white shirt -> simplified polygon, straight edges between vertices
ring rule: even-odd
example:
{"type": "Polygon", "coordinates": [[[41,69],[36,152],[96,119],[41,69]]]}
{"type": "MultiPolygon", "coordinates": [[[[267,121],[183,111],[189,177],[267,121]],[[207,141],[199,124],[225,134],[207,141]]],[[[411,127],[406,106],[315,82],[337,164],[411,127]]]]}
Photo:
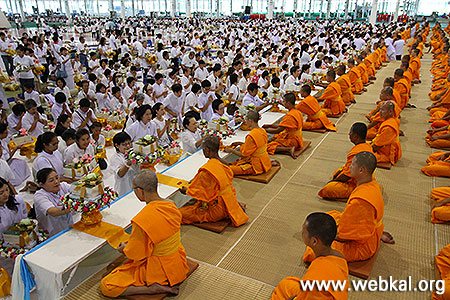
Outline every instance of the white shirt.
{"type": "Polygon", "coordinates": [[[132,125],[126,128],[125,130],[130,136],[132,141],[134,142],[147,135],[149,135],[157,137],[157,133],[155,124],[151,122],[151,121],[146,124],[145,124],[141,121],[135,121],[132,125]]]}
{"type": "Polygon", "coordinates": [[[362,38],[358,38],[354,40],[354,44],[357,50],[360,50],[365,44],[366,46],[366,43],[362,38]]]}
{"type": "MultiPolygon", "coordinates": [[[[91,108],[85,113],[79,108],[73,113],[72,124],[72,128],[73,128],[77,130],[83,121],[87,118],[87,114],[91,111],[92,117],[95,117],[95,115],[91,108]]],[[[89,130],[89,128],[92,124],[92,121],[89,119],[84,128],[89,130]]]]}
{"type": "Polygon", "coordinates": [[[18,195],[15,195],[15,201],[18,203],[17,208],[17,212],[9,209],[6,205],[0,206],[0,238],[3,238],[3,233],[12,225],[19,222],[23,219],[27,217],[27,209],[24,201],[22,197],[18,195]]]}
{"type": "Polygon", "coordinates": [[[248,92],[244,97],[242,103],[243,106],[248,106],[249,104],[253,104],[257,107],[262,105],[264,102],[257,96],[259,95],[251,96],[248,92]]]}
{"type": "Polygon", "coordinates": [[[37,91],[33,90],[31,93],[25,92],[24,93],[24,99],[25,101],[31,99],[36,103],[37,107],[39,107],[41,106],[40,97],[39,93],[37,91]]]}
{"type": "Polygon", "coordinates": [[[51,168],[56,171],[56,172],[61,178],[64,174],[64,170],[63,167],[64,167],[62,154],[58,151],[54,151],[52,155],[44,151],[40,152],[42,153],[39,153],[34,162],[32,167],[33,171],[34,178],[35,176],[39,170],[41,170],[45,168],[51,168]]]}
{"type": "MultiPolygon", "coordinates": [[[[22,57],[16,56],[13,61],[13,62],[14,67],[18,67],[16,66],[21,65],[31,68],[31,66],[34,66],[34,63],[31,57],[25,55],[22,57]]],[[[24,79],[33,79],[34,77],[34,75],[31,69],[25,72],[18,72],[18,74],[19,78],[24,79]]]]}
{"type": "MultiPolygon", "coordinates": [[[[36,138],[41,134],[45,132],[43,130],[44,124],[38,121],[39,122],[37,122],[34,130],[30,132],[30,129],[34,121],[34,115],[32,115],[28,112],[27,111],[22,119],[22,128],[26,129],[29,135],[36,138]]],[[[47,120],[46,116],[39,113],[38,113],[40,119],[47,120]]]]}
{"type": "MultiPolygon", "coordinates": [[[[167,131],[163,133],[163,134],[158,140],[158,144],[163,147],[168,146],[170,142],[169,135],[168,137],[167,131]]],[[[153,122],[154,123],[156,128],[160,130],[160,131],[164,129],[166,120],[166,118],[165,118],[161,121],[156,118],[155,118],[150,122],[153,122]]]]}
{"type": "Polygon", "coordinates": [[[84,155],[85,154],[91,155],[93,157],[95,154],[93,146],[90,143],[86,149],[83,149],[79,148],[78,144],[76,142],[74,143],[68,147],[66,149],[64,153],[64,164],[66,165],[73,162],[73,159],[77,158],[78,159],[84,155]]]}
{"type": "Polygon", "coordinates": [[[206,68],[200,68],[200,67],[195,70],[194,77],[197,81],[201,83],[203,80],[207,79],[207,78],[209,74],[206,68]]]}
{"type": "Polygon", "coordinates": [[[192,92],[191,92],[186,96],[184,108],[184,113],[185,113],[191,110],[190,106],[191,107],[198,107],[198,96],[192,92]]]}
{"type": "MultiPolygon", "coordinates": [[[[173,112],[177,114],[178,118],[181,120],[182,109],[184,102],[184,93],[179,97],[177,97],[174,93],[170,93],[163,101],[162,104],[173,112]]],[[[169,115],[172,117],[174,116],[169,115]]]]}
{"type": "Polygon", "coordinates": [[[395,54],[398,55],[402,55],[403,51],[403,49],[405,42],[403,39],[398,39],[400,40],[395,41],[393,45],[395,49],[395,54]]]}
{"type": "Polygon", "coordinates": [[[108,92],[106,95],[106,99],[105,96],[105,95],[106,94],[98,92],[100,93],[96,93],[96,95],[98,107],[99,110],[106,109],[110,111],[112,111],[111,100],[111,96],[108,92]]]}
{"type": "MultiPolygon", "coordinates": [[[[210,96],[214,100],[216,97],[214,92],[211,91],[207,93],[209,94],[205,94],[203,91],[198,98],[198,107],[201,109],[206,106],[207,102],[208,103],[210,96]]],[[[209,121],[211,120],[213,112],[212,105],[212,101],[204,112],[201,112],[201,118],[206,120],[209,121]]]]}
{"type": "Polygon", "coordinates": [[[6,161],[2,157],[0,160],[0,177],[4,179],[5,181],[10,182],[15,179],[15,177],[10,167],[6,161]]]}
{"type": "Polygon", "coordinates": [[[133,166],[130,166],[127,172],[123,177],[119,177],[118,172],[122,167],[126,165],[126,160],[124,154],[119,152],[115,152],[111,157],[109,161],[110,161],[110,168],[114,175],[115,182],[114,185],[114,190],[121,196],[132,190],[133,186],[132,185],[132,180],[137,172],[137,168],[133,166]]]}
{"type": "Polygon", "coordinates": [[[202,138],[199,130],[197,129],[195,133],[194,133],[187,129],[185,129],[181,134],[180,138],[182,146],[183,151],[186,153],[191,153],[191,154],[197,151],[200,147],[195,147],[195,143],[198,141],[202,138]]]}

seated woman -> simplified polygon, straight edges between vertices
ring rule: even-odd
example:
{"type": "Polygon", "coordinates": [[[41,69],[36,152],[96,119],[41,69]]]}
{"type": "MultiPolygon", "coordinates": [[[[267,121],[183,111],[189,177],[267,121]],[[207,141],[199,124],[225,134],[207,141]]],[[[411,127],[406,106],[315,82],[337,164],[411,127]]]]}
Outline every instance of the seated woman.
{"type": "Polygon", "coordinates": [[[62,114],[57,118],[57,122],[54,133],[58,136],[62,136],[63,132],[69,128],[70,128],[71,124],[71,120],[72,121],[70,116],[66,114],[62,114]]]}
{"type": "Polygon", "coordinates": [[[34,179],[36,179],[36,175],[39,170],[46,168],[50,168],[56,171],[56,172],[61,178],[64,174],[63,163],[63,159],[62,154],[58,151],[58,146],[59,142],[57,136],[52,132],[46,132],[37,137],[35,145],[35,151],[38,155],[33,164],[32,170],[34,179]]]}
{"type": "Polygon", "coordinates": [[[188,112],[183,120],[183,124],[184,130],[181,134],[180,139],[182,143],[183,152],[192,154],[197,151],[200,147],[203,141],[203,139],[198,128],[198,124],[197,120],[194,115],[188,112]]]}
{"type": "MultiPolygon", "coordinates": [[[[21,196],[17,195],[14,195],[9,186],[7,181],[0,177],[0,239],[3,239],[3,233],[12,225],[21,221],[22,219],[27,218],[28,211],[25,203],[21,196]]],[[[14,260],[0,257],[0,264],[3,268],[7,270],[9,274],[12,274],[14,264],[14,260]]]]}
{"type": "Polygon", "coordinates": [[[136,121],[125,130],[130,136],[133,142],[134,142],[147,135],[157,136],[157,132],[156,125],[152,122],[152,109],[150,105],[142,105],[137,109],[135,113],[136,117],[136,121]]]}
{"type": "Polygon", "coordinates": [[[77,129],[75,136],[75,142],[66,149],[64,153],[64,164],[66,165],[73,162],[75,158],[79,158],[85,154],[88,154],[94,157],[94,149],[90,141],[90,135],[88,129],[77,129]]]}
{"type": "Polygon", "coordinates": [[[115,183],[114,186],[114,190],[121,196],[128,192],[132,190],[132,178],[137,174],[138,169],[133,166],[130,161],[125,161],[125,154],[132,146],[131,139],[129,135],[125,132],[119,132],[114,136],[113,141],[114,146],[117,152],[113,154],[110,160],[111,162],[110,168],[114,174],[115,183]]]}
{"type": "Polygon", "coordinates": [[[165,118],[166,113],[164,105],[162,103],[158,102],[153,107],[153,119],[152,121],[155,125],[157,130],[158,144],[163,147],[165,147],[169,145],[170,141],[168,133],[169,125],[170,125],[170,121],[166,116],[165,118]]]}
{"type": "Polygon", "coordinates": [[[70,185],[64,182],[60,182],[59,176],[52,168],[44,168],[37,172],[36,179],[41,188],[34,195],[34,207],[36,212],[36,216],[39,223],[40,228],[48,231],[50,236],[52,236],[65,229],[74,223],[72,217],[70,210],[64,209],[60,199],[70,191],[70,185]]]}

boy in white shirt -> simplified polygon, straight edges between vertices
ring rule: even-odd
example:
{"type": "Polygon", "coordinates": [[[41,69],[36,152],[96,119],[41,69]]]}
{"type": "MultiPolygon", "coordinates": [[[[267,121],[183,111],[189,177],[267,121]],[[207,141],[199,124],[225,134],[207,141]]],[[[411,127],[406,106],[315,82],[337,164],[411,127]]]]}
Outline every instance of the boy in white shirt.
{"type": "Polygon", "coordinates": [[[27,111],[22,119],[22,127],[27,131],[30,136],[37,138],[39,135],[44,133],[43,128],[47,124],[47,120],[45,115],[41,115],[37,110],[37,106],[34,100],[30,99],[25,102],[25,107],[27,111]]]}
{"type": "Polygon", "coordinates": [[[201,117],[207,121],[210,121],[212,117],[213,112],[212,107],[212,103],[216,98],[214,91],[210,91],[211,85],[211,84],[208,80],[204,80],[201,85],[202,89],[202,93],[200,95],[198,99],[198,106],[201,112],[201,117]]]}
{"type": "Polygon", "coordinates": [[[198,83],[194,83],[192,87],[191,92],[186,96],[184,108],[184,114],[189,111],[193,111],[200,112],[199,108],[198,107],[198,100],[199,96],[198,96],[201,92],[201,87],[198,83]]]}
{"type": "Polygon", "coordinates": [[[198,67],[195,71],[194,75],[194,79],[199,83],[204,82],[202,81],[208,78],[209,74],[205,66],[206,66],[204,60],[201,60],[197,63],[199,64],[198,67]]]}
{"type": "Polygon", "coordinates": [[[174,84],[171,89],[172,89],[172,93],[171,93],[165,98],[163,102],[162,102],[169,117],[174,118],[178,118],[181,124],[184,103],[183,90],[181,84],[174,84]]]}

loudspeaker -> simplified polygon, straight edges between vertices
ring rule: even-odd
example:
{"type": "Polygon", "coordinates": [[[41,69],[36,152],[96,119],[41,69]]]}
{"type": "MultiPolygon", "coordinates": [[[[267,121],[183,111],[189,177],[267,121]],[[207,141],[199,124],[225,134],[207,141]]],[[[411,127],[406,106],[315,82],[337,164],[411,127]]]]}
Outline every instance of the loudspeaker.
{"type": "Polygon", "coordinates": [[[246,14],[250,14],[251,12],[251,7],[249,6],[245,6],[245,10],[244,13],[246,14]]]}

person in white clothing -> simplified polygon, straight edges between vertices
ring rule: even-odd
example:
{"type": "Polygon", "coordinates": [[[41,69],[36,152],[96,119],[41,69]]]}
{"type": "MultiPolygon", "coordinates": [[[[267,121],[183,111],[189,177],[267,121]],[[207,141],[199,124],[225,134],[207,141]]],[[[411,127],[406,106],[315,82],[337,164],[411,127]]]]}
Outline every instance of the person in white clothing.
{"type": "Polygon", "coordinates": [[[191,91],[186,97],[184,107],[184,114],[185,114],[189,111],[193,111],[200,112],[198,105],[199,94],[201,93],[201,87],[198,83],[194,83],[191,89],[191,91]]]}
{"type": "Polygon", "coordinates": [[[168,117],[174,118],[178,118],[180,122],[181,123],[183,112],[184,114],[184,104],[185,106],[184,99],[183,89],[181,85],[182,84],[174,84],[171,89],[172,89],[172,93],[171,93],[166,97],[162,103],[164,106],[167,113],[168,117]]]}
{"type": "Polygon", "coordinates": [[[84,98],[79,101],[79,108],[74,111],[73,116],[72,127],[75,129],[81,129],[79,128],[89,129],[89,126],[91,126],[93,122],[97,121],[97,120],[93,111],[90,107],[91,104],[89,100],[85,98],[84,98]]]}
{"type": "Polygon", "coordinates": [[[63,156],[65,165],[72,163],[75,159],[80,159],[83,155],[88,154],[94,158],[95,152],[93,147],[90,141],[91,141],[90,135],[88,130],[83,128],[76,131],[75,138],[75,142],[66,149],[63,156]]]}
{"type": "Polygon", "coordinates": [[[36,138],[43,133],[43,127],[47,124],[47,120],[46,116],[39,113],[36,105],[35,101],[30,99],[25,102],[25,107],[27,111],[22,119],[22,127],[27,131],[29,135],[36,138]]]}
{"type": "Polygon", "coordinates": [[[147,135],[157,136],[157,132],[155,124],[151,122],[152,118],[152,109],[150,105],[143,105],[135,110],[136,121],[130,126],[124,130],[130,135],[132,141],[134,142],[147,135]]]}
{"type": "Polygon", "coordinates": [[[60,115],[65,114],[71,117],[73,115],[72,114],[66,102],[66,95],[62,92],[58,92],[55,96],[55,102],[53,106],[51,108],[51,113],[54,121],[58,119],[60,115]]]}
{"type": "Polygon", "coordinates": [[[133,165],[130,160],[125,160],[125,154],[132,148],[132,144],[131,137],[125,132],[119,132],[114,136],[113,141],[114,146],[116,151],[111,157],[110,169],[114,174],[114,190],[121,196],[132,190],[132,180],[135,175],[139,169],[138,165],[133,165]]]}
{"type": "Polygon", "coordinates": [[[194,75],[194,79],[199,83],[204,82],[202,81],[208,78],[209,74],[206,68],[206,65],[203,59],[198,62],[198,67],[195,71],[194,75]]]}
{"type": "Polygon", "coordinates": [[[183,69],[183,75],[180,80],[180,82],[183,88],[183,90],[187,95],[191,90],[191,88],[194,83],[194,80],[192,76],[191,75],[191,70],[190,68],[187,68],[183,69]]]}
{"type": "MultiPolygon", "coordinates": [[[[52,132],[45,132],[37,138],[35,145],[35,151],[38,155],[33,163],[32,170],[33,176],[36,180],[36,175],[39,170],[46,168],[50,168],[56,171],[58,175],[62,178],[64,174],[64,168],[63,156],[58,150],[59,141],[56,135],[52,132]]],[[[73,181],[67,178],[68,183],[73,181]]]]}
{"type": "Polygon", "coordinates": [[[153,85],[154,97],[155,97],[154,101],[157,102],[161,102],[164,97],[166,97],[168,93],[167,89],[165,87],[164,82],[163,84],[164,77],[162,74],[158,73],[156,73],[155,78],[155,82],[153,85]]]}
{"type": "Polygon", "coordinates": [[[98,110],[102,110],[105,109],[109,111],[112,111],[111,99],[111,95],[106,87],[103,83],[101,83],[96,85],[96,95],[98,107],[98,110]]]}
{"type": "Polygon", "coordinates": [[[298,66],[293,66],[290,70],[290,74],[291,74],[286,80],[284,84],[284,90],[288,91],[289,90],[295,90],[295,84],[297,83],[299,75],[300,75],[301,71],[298,66]]]}
{"type": "Polygon", "coordinates": [[[400,35],[397,35],[393,44],[393,45],[395,49],[396,60],[401,60],[402,52],[403,54],[403,49],[405,42],[401,37],[400,35]]]}
{"type": "Polygon", "coordinates": [[[181,135],[180,138],[182,144],[182,148],[185,154],[186,153],[192,154],[199,149],[202,143],[203,139],[198,129],[198,123],[195,117],[191,115],[187,115],[183,120],[183,124],[184,130],[181,135]]]}
{"type": "Polygon", "coordinates": [[[171,118],[166,117],[166,111],[164,105],[161,103],[157,103],[152,107],[153,113],[153,118],[152,122],[156,125],[158,141],[158,144],[163,147],[169,146],[170,140],[168,133],[171,118]]]}
{"type": "Polygon", "coordinates": [[[22,91],[24,91],[24,84],[28,84],[32,85],[34,90],[34,75],[32,71],[34,68],[34,63],[31,57],[25,55],[25,48],[22,46],[18,46],[16,50],[16,56],[13,61],[14,71],[18,76],[22,91]]]}
{"type": "Polygon", "coordinates": [[[199,97],[198,100],[198,106],[201,112],[201,117],[207,121],[211,120],[211,119],[213,112],[212,107],[212,103],[216,98],[216,96],[214,92],[210,91],[211,85],[210,81],[205,79],[202,83],[202,92],[199,97]]]}
{"type": "Polygon", "coordinates": [[[256,110],[259,111],[264,108],[268,106],[270,104],[261,100],[258,96],[258,85],[255,83],[250,83],[247,89],[247,93],[244,97],[242,103],[243,106],[247,106],[251,104],[255,105],[256,110]]]}

